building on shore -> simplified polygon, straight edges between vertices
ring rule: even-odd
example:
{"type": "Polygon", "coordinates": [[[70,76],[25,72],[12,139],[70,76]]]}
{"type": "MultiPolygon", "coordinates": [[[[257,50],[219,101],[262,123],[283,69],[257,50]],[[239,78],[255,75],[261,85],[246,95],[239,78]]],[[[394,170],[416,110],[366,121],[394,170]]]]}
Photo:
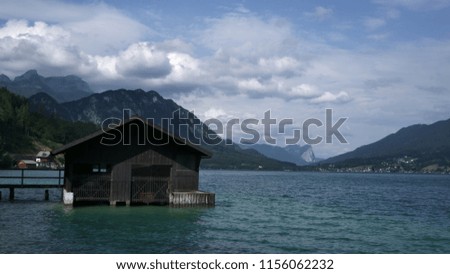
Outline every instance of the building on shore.
{"type": "Polygon", "coordinates": [[[35,160],[37,168],[39,168],[50,169],[48,168],[56,169],[57,167],[56,163],[54,161],[54,157],[51,153],[50,151],[39,151],[37,155],[35,160]]]}
{"type": "Polygon", "coordinates": [[[32,160],[21,160],[17,162],[17,168],[22,169],[36,169],[37,167],[37,162],[32,160]]]}

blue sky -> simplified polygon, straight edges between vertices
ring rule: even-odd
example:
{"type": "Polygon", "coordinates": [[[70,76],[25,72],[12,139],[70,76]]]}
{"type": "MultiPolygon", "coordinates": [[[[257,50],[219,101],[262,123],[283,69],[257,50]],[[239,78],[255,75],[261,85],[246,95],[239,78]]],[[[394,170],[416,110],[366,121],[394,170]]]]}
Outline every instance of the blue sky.
{"type": "MultiPolygon", "coordinates": [[[[12,78],[32,68],[45,76],[76,74],[83,78],[97,91],[121,88],[155,90],[196,113],[201,119],[216,118],[226,121],[231,118],[262,118],[265,111],[270,109],[275,118],[293,118],[297,128],[308,118],[324,119],[325,108],[332,108],[336,119],[340,117],[349,117],[341,129],[349,144],[317,144],[315,150],[319,157],[332,156],[377,140],[405,126],[417,123],[427,123],[450,118],[450,28],[450,0],[296,1],[292,0],[278,1],[105,1],[1,0],[0,5],[0,72],[12,78]]],[[[323,134],[323,129],[319,128],[313,134],[323,134]]]]}

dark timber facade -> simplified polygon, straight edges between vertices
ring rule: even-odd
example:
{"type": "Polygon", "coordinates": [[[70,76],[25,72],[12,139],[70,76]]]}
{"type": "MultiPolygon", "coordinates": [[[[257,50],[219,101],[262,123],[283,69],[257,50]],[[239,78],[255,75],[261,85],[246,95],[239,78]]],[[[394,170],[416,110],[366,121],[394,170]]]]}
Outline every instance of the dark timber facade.
{"type": "Polygon", "coordinates": [[[106,202],[113,205],[120,204],[162,204],[189,205],[197,204],[214,205],[214,193],[199,192],[199,167],[201,159],[212,155],[198,145],[190,144],[157,126],[137,118],[133,118],[118,126],[105,131],[100,131],[64,146],[52,152],[53,155],[64,153],[65,157],[64,196],[65,203],[106,202]]]}

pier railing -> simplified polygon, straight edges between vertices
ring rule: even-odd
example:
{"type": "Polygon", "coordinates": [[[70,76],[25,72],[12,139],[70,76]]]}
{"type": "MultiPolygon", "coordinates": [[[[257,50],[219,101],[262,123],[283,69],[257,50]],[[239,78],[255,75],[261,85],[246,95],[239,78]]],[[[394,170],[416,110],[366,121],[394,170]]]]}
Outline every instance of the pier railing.
{"type": "MultiPolygon", "coordinates": [[[[0,189],[5,188],[9,189],[9,199],[14,201],[14,192],[15,188],[43,188],[47,189],[52,188],[62,188],[64,183],[64,170],[62,169],[55,170],[41,169],[2,169],[0,172],[0,189]]],[[[48,199],[48,191],[46,190],[45,198],[48,199]]],[[[0,200],[2,199],[2,195],[0,190],[0,200]]]]}

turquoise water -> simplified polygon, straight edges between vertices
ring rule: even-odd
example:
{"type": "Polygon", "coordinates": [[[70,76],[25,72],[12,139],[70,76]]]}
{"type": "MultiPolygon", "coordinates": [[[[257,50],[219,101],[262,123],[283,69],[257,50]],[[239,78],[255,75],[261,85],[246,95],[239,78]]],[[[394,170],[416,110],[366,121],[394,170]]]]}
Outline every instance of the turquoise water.
{"type": "Polygon", "coordinates": [[[103,206],[67,208],[59,203],[60,194],[59,190],[51,190],[50,202],[43,202],[43,190],[16,190],[16,202],[5,201],[8,191],[3,189],[3,199],[0,203],[0,253],[450,253],[450,177],[434,175],[299,173],[293,172],[259,172],[201,171],[201,189],[216,192],[216,208],[178,208],[145,206],[141,207],[115,207],[103,206]]]}

